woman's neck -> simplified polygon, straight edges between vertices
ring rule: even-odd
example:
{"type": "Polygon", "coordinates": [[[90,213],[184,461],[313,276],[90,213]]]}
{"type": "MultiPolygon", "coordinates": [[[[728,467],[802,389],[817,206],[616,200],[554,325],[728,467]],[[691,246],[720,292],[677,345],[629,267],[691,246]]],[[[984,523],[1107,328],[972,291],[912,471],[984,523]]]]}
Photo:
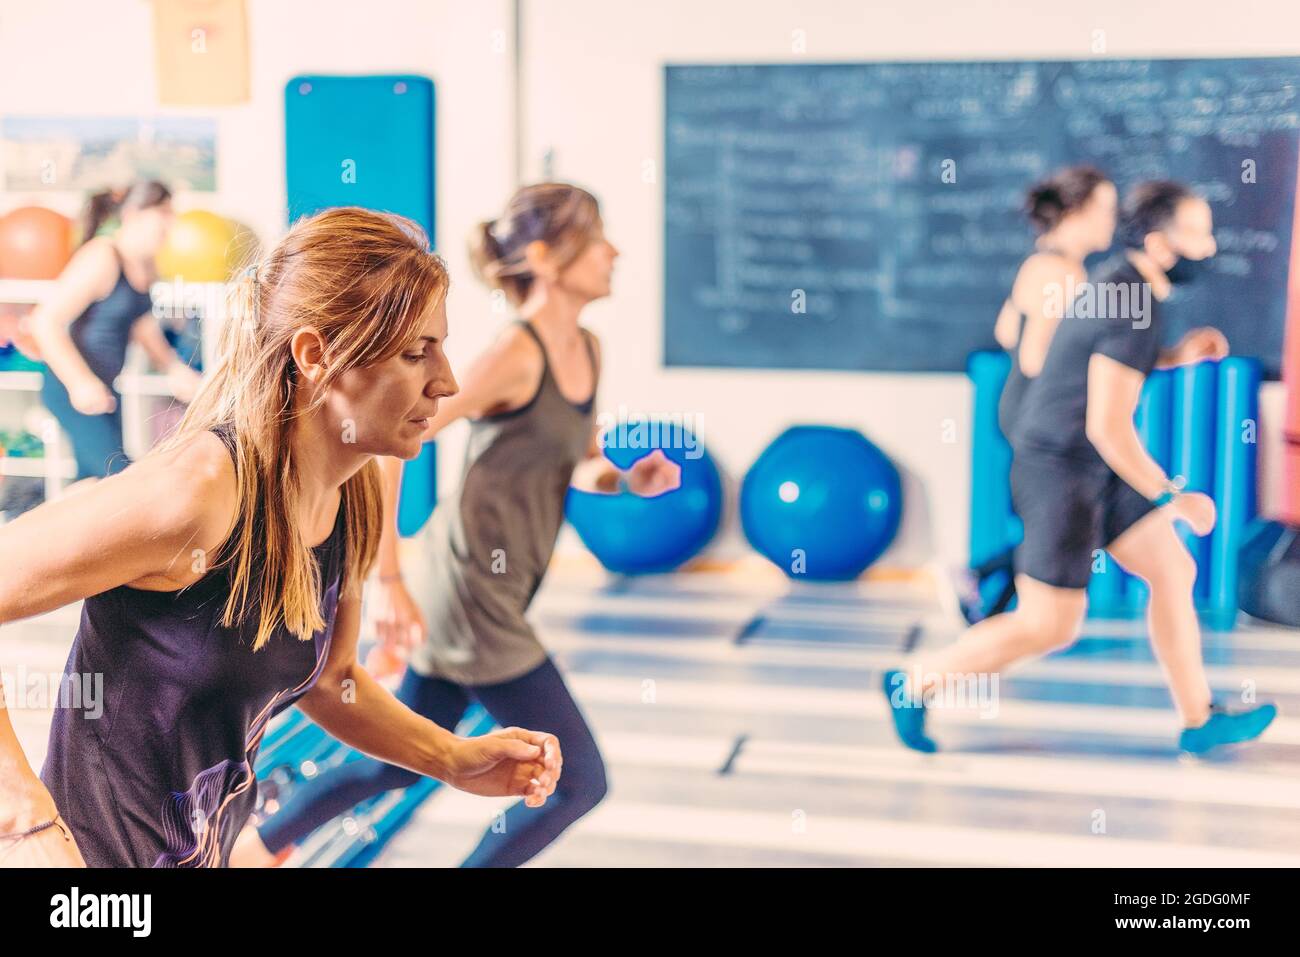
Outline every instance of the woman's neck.
{"type": "Polygon", "coordinates": [[[556,287],[542,287],[539,283],[519,310],[520,315],[535,326],[548,331],[561,338],[577,334],[580,315],[585,302],[556,287]]]}
{"type": "Polygon", "coordinates": [[[124,242],[120,236],[115,234],[109,238],[109,242],[115,250],[120,261],[131,271],[151,280],[155,266],[153,256],[140,253],[129,240],[124,242]]]}
{"type": "Polygon", "coordinates": [[[1172,288],[1165,272],[1143,250],[1130,249],[1126,251],[1127,258],[1144,280],[1150,285],[1152,294],[1159,302],[1168,298],[1172,288]]]}
{"type": "Polygon", "coordinates": [[[356,446],[348,442],[345,435],[333,434],[334,429],[327,424],[322,410],[312,410],[295,418],[288,431],[294,469],[299,481],[301,514],[298,518],[306,528],[334,510],[343,486],[371,457],[356,450],[356,446]]]}
{"type": "Polygon", "coordinates": [[[1040,252],[1052,252],[1076,262],[1082,262],[1091,250],[1087,248],[1083,242],[1074,240],[1067,236],[1049,233],[1039,238],[1036,245],[1040,252]]]}

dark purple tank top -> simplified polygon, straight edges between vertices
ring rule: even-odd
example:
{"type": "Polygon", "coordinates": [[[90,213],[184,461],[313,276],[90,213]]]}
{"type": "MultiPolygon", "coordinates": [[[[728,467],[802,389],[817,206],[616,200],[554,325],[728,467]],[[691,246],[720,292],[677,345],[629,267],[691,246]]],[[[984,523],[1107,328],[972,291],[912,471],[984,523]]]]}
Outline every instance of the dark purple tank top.
{"type": "MultiPolygon", "coordinates": [[[[329,653],[344,557],[344,509],[341,505],[331,536],[314,550],[322,580],[321,614],[327,625],[309,641],[299,641],[282,626],[258,652],[252,651],[257,617],[235,629],[222,628],[220,620],[229,591],[229,573],[220,566],[191,586],[176,592],[152,592],[121,586],[87,599],[64,675],[85,689],[88,676],[103,675],[98,707],[56,707],[42,776],[89,866],[225,866],[233,843],[254,807],[257,787],[253,767],[268,722],[313,686],[329,653]]],[[[229,429],[216,429],[218,436],[234,451],[229,429]]]]}
{"type": "Polygon", "coordinates": [[[70,325],[69,334],[86,363],[95,375],[111,389],[123,368],[133,326],[142,316],[151,312],[152,302],[149,291],[141,292],[131,286],[120,254],[114,245],[113,251],[118,263],[119,275],[115,285],[106,297],[91,304],[70,325]]]}

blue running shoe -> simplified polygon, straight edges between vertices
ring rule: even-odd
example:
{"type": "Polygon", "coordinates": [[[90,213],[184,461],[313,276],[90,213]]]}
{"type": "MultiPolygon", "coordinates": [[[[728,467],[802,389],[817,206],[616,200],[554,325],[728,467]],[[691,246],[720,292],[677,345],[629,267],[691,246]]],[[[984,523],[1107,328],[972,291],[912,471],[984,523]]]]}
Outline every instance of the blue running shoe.
{"type": "Polygon", "coordinates": [[[884,673],[883,688],[897,734],[904,745],[919,752],[932,753],[938,750],[935,742],[924,734],[925,707],[922,702],[913,700],[906,692],[906,674],[900,671],[890,670],[884,673]]]}
{"type": "Polygon", "coordinates": [[[1203,725],[1193,728],[1184,728],[1179,737],[1179,749],[1194,754],[1202,754],[1217,746],[1248,741],[1258,737],[1277,716],[1277,707],[1269,702],[1246,711],[1230,713],[1217,704],[1212,704],[1210,717],[1203,725]]]}

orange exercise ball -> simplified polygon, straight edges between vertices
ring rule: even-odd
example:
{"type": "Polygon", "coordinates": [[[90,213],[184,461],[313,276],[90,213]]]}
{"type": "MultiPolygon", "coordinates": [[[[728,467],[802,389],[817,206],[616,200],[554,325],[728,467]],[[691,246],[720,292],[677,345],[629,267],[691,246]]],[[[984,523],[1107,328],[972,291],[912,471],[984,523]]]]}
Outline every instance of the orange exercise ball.
{"type": "Polygon", "coordinates": [[[167,280],[180,279],[186,282],[225,282],[240,264],[244,242],[236,224],[217,214],[204,210],[191,210],[177,215],[162,249],[157,256],[159,277],[167,280]]]}
{"type": "Polygon", "coordinates": [[[73,223],[66,217],[45,207],[21,207],[0,218],[0,277],[12,279],[56,279],[71,257],[73,242],[73,223]]]}

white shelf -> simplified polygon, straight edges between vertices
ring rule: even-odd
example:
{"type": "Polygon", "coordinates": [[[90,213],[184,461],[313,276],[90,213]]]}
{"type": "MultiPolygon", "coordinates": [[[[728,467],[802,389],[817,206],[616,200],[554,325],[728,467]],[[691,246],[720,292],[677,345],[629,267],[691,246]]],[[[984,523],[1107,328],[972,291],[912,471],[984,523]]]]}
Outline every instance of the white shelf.
{"type": "Polygon", "coordinates": [[[15,391],[39,391],[42,385],[43,373],[35,370],[6,370],[0,372],[0,390],[15,391]]]}
{"type": "MultiPolygon", "coordinates": [[[[0,460],[0,474],[5,476],[45,478],[49,476],[51,468],[55,467],[58,463],[50,462],[44,457],[28,457],[2,456],[0,460]]],[[[64,460],[60,471],[63,478],[70,479],[76,475],[76,466],[73,460],[64,460]]]]}
{"type": "MultiPolygon", "coordinates": [[[[167,383],[166,376],[152,373],[123,373],[116,381],[117,391],[123,395],[136,395],[169,397],[173,394],[167,383]]],[[[22,391],[37,392],[41,390],[44,373],[32,370],[0,370],[0,391],[22,391]]]]}
{"type": "Polygon", "coordinates": [[[172,392],[167,382],[166,376],[154,373],[122,373],[115,382],[118,393],[125,395],[134,395],[172,397],[172,392]]]}
{"type": "Polygon", "coordinates": [[[40,302],[55,285],[56,280],[29,280],[5,279],[0,281],[0,302],[22,304],[34,304],[40,302]]]}

